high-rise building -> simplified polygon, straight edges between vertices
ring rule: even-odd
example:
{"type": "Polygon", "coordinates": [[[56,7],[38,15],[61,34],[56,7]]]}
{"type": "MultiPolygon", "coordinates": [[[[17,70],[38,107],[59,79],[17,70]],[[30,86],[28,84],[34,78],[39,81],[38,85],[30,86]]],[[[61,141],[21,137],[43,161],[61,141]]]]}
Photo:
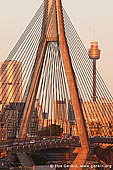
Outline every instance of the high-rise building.
{"type": "Polygon", "coordinates": [[[69,133],[69,125],[70,127],[69,123],[68,116],[66,109],[66,100],[61,101],[59,100],[55,101],[53,101],[52,106],[52,111],[51,120],[52,124],[60,125],[63,129],[64,131],[64,133],[69,133]]]}
{"type": "Polygon", "coordinates": [[[53,125],[55,122],[58,124],[60,123],[61,125],[66,119],[67,121],[66,108],[66,101],[60,101],[56,100],[58,101],[53,101],[52,106],[52,113],[51,117],[53,125]]]}
{"type": "Polygon", "coordinates": [[[22,66],[21,62],[19,62],[15,60],[10,61],[0,62],[0,117],[1,115],[0,124],[0,129],[1,133],[0,138],[2,140],[6,140],[8,137],[15,135],[15,134],[12,135],[12,129],[16,127],[14,126],[17,125],[16,119],[17,113],[11,109],[9,112],[9,110],[4,110],[4,112],[3,111],[3,106],[5,105],[4,109],[7,109],[6,108],[6,106],[10,107],[10,104],[15,103],[21,103],[22,99],[22,66]],[[7,116],[7,120],[6,118],[7,116]]]}
{"type": "Polygon", "coordinates": [[[7,104],[14,102],[21,102],[22,100],[22,66],[21,62],[19,62],[15,60],[9,60],[11,61],[7,61],[0,63],[0,101],[2,105],[7,104]]]}
{"type": "Polygon", "coordinates": [[[1,73],[2,75],[1,70],[2,63],[0,61],[0,112],[2,109],[2,94],[1,91],[2,93],[1,85],[2,87],[1,78],[1,73]]]}

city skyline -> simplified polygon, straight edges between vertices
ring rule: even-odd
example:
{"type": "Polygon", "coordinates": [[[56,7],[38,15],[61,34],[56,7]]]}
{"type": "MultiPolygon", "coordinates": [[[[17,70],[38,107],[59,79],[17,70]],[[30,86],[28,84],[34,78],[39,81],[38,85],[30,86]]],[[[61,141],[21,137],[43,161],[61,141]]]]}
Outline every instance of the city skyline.
{"type": "Polygon", "coordinates": [[[113,2],[108,3],[104,0],[94,1],[87,0],[82,2],[82,0],[32,0],[16,1],[12,0],[8,1],[5,0],[1,2],[0,11],[0,20],[1,24],[0,39],[0,44],[1,48],[0,53],[0,132],[0,166],[2,169],[13,168],[29,168],[31,169],[45,167],[45,169],[56,168],[64,168],[81,170],[85,168],[97,170],[98,169],[113,168],[113,98],[110,92],[112,92],[112,48],[111,49],[113,31],[112,27],[112,23],[109,19],[112,15],[112,8],[113,2]],[[99,59],[97,63],[97,74],[96,71],[96,60],[99,59]],[[106,13],[106,7],[110,9],[106,13]],[[101,50],[101,59],[100,57],[101,50]]]}
{"type": "MultiPolygon", "coordinates": [[[[101,58],[97,63],[97,68],[99,71],[109,90],[112,94],[113,96],[113,85],[112,78],[113,66],[112,68],[113,59],[112,55],[113,55],[112,47],[112,43],[113,39],[111,35],[113,34],[113,23],[111,19],[113,15],[112,8],[113,3],[112,0],[109,0],[109,2],[100,0],[99,2],[96,0],[92,2],[88,0],[84,2],[81,1],[83,0],[74,0],[76,1],[71,0],[70,4],[68,1],[63,1],[63,5],[67,12],[75,28],[83,42],[86,48],[89,49],[90,46],[90,42],[93,41],[94,37],[94,29],[96,30],[96,34],[95,37],[99,44],[99,49],[101,49],[101,58]],[[104,11],[107,10],[107,12],[104,11]]],[[[0,11],[0,20],[1,24],[0,39],[0,61],[4,61],[16,43],[28,24],[38,9],[43,0],[29,0],[29,2],[26,0],[24,2],[21,0],[18,2],[11,0],[9,3],[5,0],[1,2],[0,11]],[[26,5],[27,2],[27,7],[26,5]]]]}

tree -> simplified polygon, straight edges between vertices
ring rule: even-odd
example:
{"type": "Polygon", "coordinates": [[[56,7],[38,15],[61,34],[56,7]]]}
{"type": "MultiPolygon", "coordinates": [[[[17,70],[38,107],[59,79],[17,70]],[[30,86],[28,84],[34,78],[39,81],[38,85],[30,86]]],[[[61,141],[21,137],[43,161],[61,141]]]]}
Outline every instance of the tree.
{"type": "Polygon", "coordinates": [[[45,127],[41,130],[40,130],[38,134],[40,135],[38,136],[60,136],[63,132],[63,128],[60,127],[60,125],[52,124],[53,125],[49,125],[49,127],[45,127]]]}

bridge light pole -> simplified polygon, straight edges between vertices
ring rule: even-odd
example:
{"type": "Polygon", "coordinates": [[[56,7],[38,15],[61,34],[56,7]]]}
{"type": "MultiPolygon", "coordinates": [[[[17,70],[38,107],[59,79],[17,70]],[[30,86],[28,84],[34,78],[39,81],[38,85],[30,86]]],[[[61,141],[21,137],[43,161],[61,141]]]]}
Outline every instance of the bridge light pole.
{"type": "Polygon", "coordinates": [[[96,93],[96,60],[100,58],[100,49],[98,49],[98,42],[94,41],[92,42],[91,43],[91,44],[90,48],[88,52],[89,58],[93,60],[93,97],[92,95],[93,101],[96,101],[97,96],[96,93]]]}

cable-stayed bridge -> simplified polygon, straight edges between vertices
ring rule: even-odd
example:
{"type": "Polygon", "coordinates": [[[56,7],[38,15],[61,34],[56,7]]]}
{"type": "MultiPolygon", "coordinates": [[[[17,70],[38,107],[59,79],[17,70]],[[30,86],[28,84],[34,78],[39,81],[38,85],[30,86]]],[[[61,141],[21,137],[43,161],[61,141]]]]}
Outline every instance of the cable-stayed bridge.
{"type": "Polygon", "coordinates": [[[85,47],[71,22],[71,21],[65,10],[62,6],[61,0],[45,0],[38,10],[13,49],[5,61],[1,63],[0,76],[0,126],[1,132],[0,136],[1,146],[1,158],[3,153],[28,152],[28,150],[32,152],[41,148],[63,148],[67,147],[81,148],[74,160],[72,162],[73,165],[83,165],[86,163],[90,150],[91,140],[94,143],[104,143],[113,144],[113,98],[97,69],[96,72],[96,93],[95,100],[93,100],[93,89],[92,85],[93,79],[93,61],[89,59],[88,53],[85,47]],[[63,142],[62,137],[66,138],[63,142]],[[46,139],[45,143],[42,141],[46,139]]]}

